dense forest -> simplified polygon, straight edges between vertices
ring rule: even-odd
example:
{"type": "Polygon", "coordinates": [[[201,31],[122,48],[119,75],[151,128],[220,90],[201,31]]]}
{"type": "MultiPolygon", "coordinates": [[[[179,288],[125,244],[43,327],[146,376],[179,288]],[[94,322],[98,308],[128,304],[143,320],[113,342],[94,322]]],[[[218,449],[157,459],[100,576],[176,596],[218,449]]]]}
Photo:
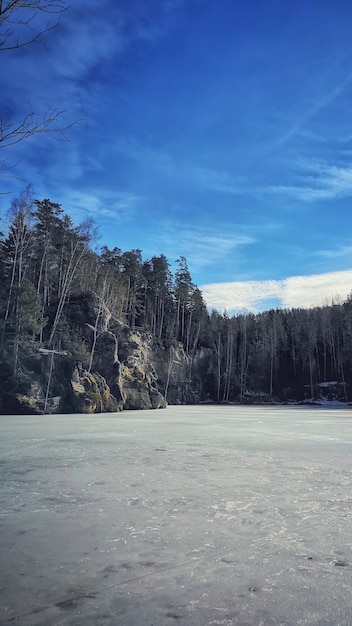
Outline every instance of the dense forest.
{"type": "MultiPolygon", "coordinates": [[[[232,316],[207,309],[200,291],[193,283],[185,257],[178,258],[176,271],[172,274],[168,260],[163,254],[144,260],[140,249],[123,251],[118,247],[96,249],[96,229],[89,219],[76,227],[60,205],[47,199],[34,199],[32,188],[28,187],[19,198],[14,199],[8,212],[6,233],[1,236],[0,284],[2,388],[18,391],[28,389],[34,376],[40,379],[45,409],[59,376],[57,355],[64,355],[71,368],[78,364],[88,373],[97,368],[96,354],[102,334],[114,336],[116,345],[115,361],[119,358],[115,329],[118,325],[138,331],[141,337],[151,337],[161,351],[182,350],[189,365],[188,383],[197,385],[199,401],[226,402],[312,400],[333,392],[341,400],[348,401],[350,397],[349,383],[352,372],[352,301],[311,309],[270,310],[262,313],[245,313],[232,316]],[[89,318],[82,313],[90,306],[89,318]]],[[[155,378],[158,391],[165,396],[173,375],[170,361],[167,381],[155,378]]],[[[186,401],[180,397],[172,401],[186,401]]]]}

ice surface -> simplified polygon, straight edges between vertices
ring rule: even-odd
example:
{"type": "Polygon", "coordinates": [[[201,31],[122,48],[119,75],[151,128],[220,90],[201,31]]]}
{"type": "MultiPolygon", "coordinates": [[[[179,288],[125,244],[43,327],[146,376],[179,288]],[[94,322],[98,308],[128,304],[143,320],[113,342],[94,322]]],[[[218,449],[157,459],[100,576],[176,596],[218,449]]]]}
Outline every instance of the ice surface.
{"type": "Polygon", "coordinates": [[[28,626],[106,626],[230,625],[346,626],[352,624],[351,583],[352,553],[352,411],[348,409],[281,407],[198,406],[192,407],[170,407],[163,411],[128,412],[88,416],[77,415],[0,417],[0,623],[28,626]]]}

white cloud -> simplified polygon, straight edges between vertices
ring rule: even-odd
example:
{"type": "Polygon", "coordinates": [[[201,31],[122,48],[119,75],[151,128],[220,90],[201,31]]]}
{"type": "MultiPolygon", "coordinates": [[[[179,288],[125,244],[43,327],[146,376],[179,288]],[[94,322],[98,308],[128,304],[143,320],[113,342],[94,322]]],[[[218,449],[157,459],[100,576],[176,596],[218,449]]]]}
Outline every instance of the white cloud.
{"type": "Polygon", "coordinates": [[[282,281],[269,280],[267,281],[249,281],[218,283],[199,286],[208,307],[222,311],[226,310],[228,312],[246,310],[257,311],[259,302],[270,298],[277,297],[281,298],[282,292],[282,281]]]}
{"type": "Polygon", "coordinates": [[[352,290],[352,270],[347,270],[343,271],[333,272],[328,273],[304,276],[290,277],[285,280],[282,296],[282,306],[288,308],[299,307],[308,308],[325,304],[327,301],[345,299],[352,290]]]}
{"type": "Polygon", "coordinates": [[[249,310],[255,312],[269,308],[267,301],[275,298],[275,307],[288,308],[310,308],[346,299],[352,290],[352,270],[346,270],[337,272],[304,276],[289,277],[283,280],[251,281],[219,283],[204,285],[200,287],[208,307],[221,311],[234,312],[244,310],[249,310]]]}

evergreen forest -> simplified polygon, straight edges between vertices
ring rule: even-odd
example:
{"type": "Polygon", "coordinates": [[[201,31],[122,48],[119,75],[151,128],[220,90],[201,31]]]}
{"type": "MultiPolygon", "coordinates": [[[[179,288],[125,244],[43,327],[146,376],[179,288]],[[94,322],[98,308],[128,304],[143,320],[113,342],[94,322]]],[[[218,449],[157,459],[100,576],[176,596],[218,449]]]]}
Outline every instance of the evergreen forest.
{"type": "Polygon", "coordinates": [[[7,214],[6,232],[1,237],[0,273],[1,307],[1,385],[18,391],[27,388],[35,372],[40,372],[49,395],[51,378],[55,378],[55,360],[51,357],[43,371],[42,355],[62,354],[71,363],[78,363],[89,372],[93,369],[97,340],[102,332],[109,333],[117,323],[152,338],[163,351],[173,346],[183,350],[190,365],[190,380],[196,380],[200,390],[199,401],[224,402],[274,401],[279,402],[314,400],[333,383],[341,401],[351,400],[350,382],[352,374],[352,300],[312,309],[279,309],[258,313],[242,313],[234,315],[207,310],[201,291],[193,282],[185,257],[178,258],[176,271],[171,273],[169,260],[162,254],[145,260],[140,249],[124,251],[117,245],[112,250],[105,246],[97,250],[95,225],[89,218],[77,227],[60,205],[48,199],[36,200],[31,187],[27,187],[21,195],[13,200],[7,214]],[[81,321],[81,313],[87,302],[94,302],[94,317],[89,324],[81,321]]]}

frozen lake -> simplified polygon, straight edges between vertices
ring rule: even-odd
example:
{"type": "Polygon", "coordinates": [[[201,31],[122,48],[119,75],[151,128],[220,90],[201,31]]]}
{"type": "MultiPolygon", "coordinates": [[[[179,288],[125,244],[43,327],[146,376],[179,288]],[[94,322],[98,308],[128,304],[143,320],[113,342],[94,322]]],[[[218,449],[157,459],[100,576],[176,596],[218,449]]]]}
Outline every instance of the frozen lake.
{"type": "Polygon", "coordinates": [[[86,416],[80,415],[0,417],[0,624],[40,626],[167,626],[173,624],[204,626],[231,624],[245,626],[289,625],[350,626],[352,622],[352,410],[287,407],[170,407],[165,410],[86,416]]]}

